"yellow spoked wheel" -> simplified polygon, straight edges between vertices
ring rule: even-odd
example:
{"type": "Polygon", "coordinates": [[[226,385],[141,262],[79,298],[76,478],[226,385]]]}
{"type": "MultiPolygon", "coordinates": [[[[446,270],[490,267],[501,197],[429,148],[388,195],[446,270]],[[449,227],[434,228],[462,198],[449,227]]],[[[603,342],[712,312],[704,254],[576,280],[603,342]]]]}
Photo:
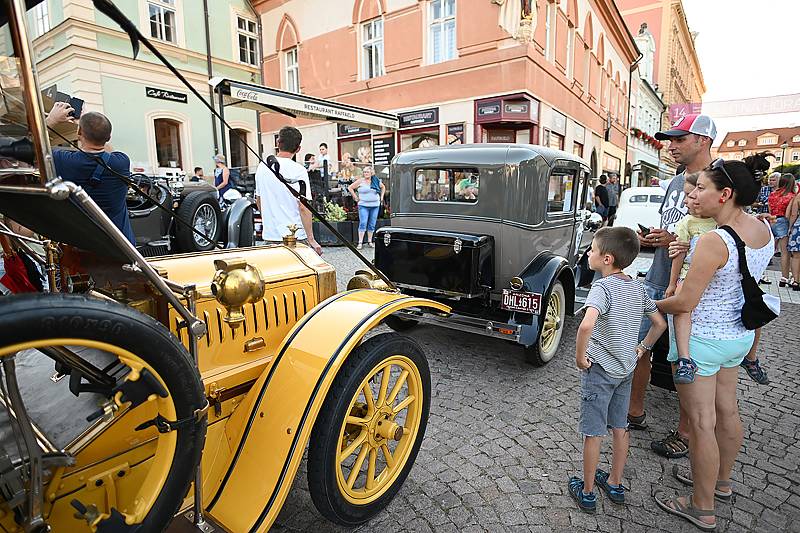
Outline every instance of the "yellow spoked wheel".
{"type": "Polygon", "coordinates": [[[542,319],[539,337],[536,343],[530,347],[526,348],[526,354],[528,361],[536,366],[542,366],[551,360],[557,352],[563,331],[563,323],[565,315],[565,293],[561,282],[555,281],[552,287],[542,319]]]}
{"type": "MultiPolygon", "coordinates": [[[[42,517],[53,531],[125,530],[136,527],[149,531],[160,531],[171,520],[189,486],[205,434],[205,421],[192,416],[205,402],[199,379],[182,347],[159,323],[125,306],[74,295],[36,295],[7,297],[0,308],[0,330],[7,332],[0,347],[0,359],[13,360],[24,407],[33,424],[40,448],[50,456],[44,469],[42,517]],[[158,432],[156,421],[173,421],[174,429],[158,432]],[[53,382],[54,360],[56,369],[67,376],[53,382]]],[[[3,438],[0,443],[6,453],[13,452],[23,458],[31,456],[26,446],[13,445],[14,439],[3,438]]],[[[15,513],[6,513],[0,523],[6,530],[15,530],[15,513]]],[[[12,425],[5,422],[0,430],[4,437],[12,434],[12,425]]],[[[16,513],[28,519],[28,503],[16,513]]],[[[35,499],[28,484],[25,498],[35,499]]],[[[10,372],[8,364],[3,368],[7,378],[10,372]]]]}
{"type": "Polygon", "coordinates": [[[413,465],[426,428],[430,399],[430,372],[422,351],[412,339],[395,334],[382,334],[367,340],[352,353],[335,379],[312,432],[308,463],[309,486],[313,501],[322,514],[331,520],[344,525],[354,525],[368,520],[389,503],[401,486],[413,465]]]}

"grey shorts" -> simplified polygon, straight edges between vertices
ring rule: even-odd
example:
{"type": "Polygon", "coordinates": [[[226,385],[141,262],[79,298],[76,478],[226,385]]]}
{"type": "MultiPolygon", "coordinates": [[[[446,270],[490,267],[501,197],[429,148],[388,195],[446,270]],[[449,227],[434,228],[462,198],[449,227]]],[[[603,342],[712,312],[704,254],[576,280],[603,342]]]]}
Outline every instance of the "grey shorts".
{"type": "Polygon", "coordinates": [[[597,363],[593,363],[589,369],[581,372],[581,404],[579,424],[579,432],[585,436],[604,436],[608,434],[608,429],[621,429],[629,427],[627,417],[630,398],[633,373],[623,378],[615,378],[611,376],[597,363]]]}

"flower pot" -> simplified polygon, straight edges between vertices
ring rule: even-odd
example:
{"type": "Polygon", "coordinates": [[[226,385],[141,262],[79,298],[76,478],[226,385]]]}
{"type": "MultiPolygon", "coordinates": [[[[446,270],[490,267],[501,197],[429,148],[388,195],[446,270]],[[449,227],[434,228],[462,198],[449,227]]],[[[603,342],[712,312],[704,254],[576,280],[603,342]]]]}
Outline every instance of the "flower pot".
{"type": "MultiPolygon", "coordinates": [[[[315,221],[313,224],[313,229],[316,241],[325,246],[340,246],[344,244],[336,237],[336,235],[332,232],[320,222],[315,221]]],[[[331,222],[331,225],[339,231],[345,239],[350,242],[354,242],[354,223],[350,221],[344,221],[342,222],[331,222]]]]}

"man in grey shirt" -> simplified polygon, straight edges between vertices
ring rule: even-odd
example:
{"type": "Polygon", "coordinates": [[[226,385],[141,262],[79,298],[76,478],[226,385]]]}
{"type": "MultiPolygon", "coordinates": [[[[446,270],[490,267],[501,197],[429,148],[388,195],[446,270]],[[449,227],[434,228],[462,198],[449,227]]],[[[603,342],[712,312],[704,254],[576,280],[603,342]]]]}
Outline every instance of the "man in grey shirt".
{"type": "Polygon", "coordinates": [[[608,209],[608,226],[613,226],[618,207],[620,191],[619,178],[617,174],[609,174],[608,183],[606,186],[608,193],[609,202],[608,209]]]}
{"type": "MultiPolygon", "coordinates": [[[[684,189],[684,174],[678,174],[668,185],[660,211],[661,217],[661,228],[653,228],[645,235],[639,232],[641,246],[655,248],[653,262],[643,283],[648,296],[655,301],[663,299],[670,277],[671,261],[668,255],[669,244],[675,240],[674,230],[678,222],[687,214],[684,189]]],[[[685,116],[674,124],[670,130],[657,133],[655,138],[669,142],[668,150],[676,162],[685,166],[685,173],[698,172],[711,164],[710,148],[716,135],[716,128],[712,119],[706,115],[695,115],[685,116]]],[[[643,429],[647,427],[644,405],[645,394],[652,368],[650,360],[641,357],[634,372],[628,418],[631,429],[643,429]]],[[[658,454],[673,458],[685,456],[688,452],[688,417],[681,406],[678,428],[663,439],[651,442],[651,448],[658,454]]],[[[653,360],[666,365],[667,343],[663,337],[653,349],[653,360]]],[[[645,318],[642,322],[640,333],[641,340],[650,328],[650,321],[645,318]]]]}

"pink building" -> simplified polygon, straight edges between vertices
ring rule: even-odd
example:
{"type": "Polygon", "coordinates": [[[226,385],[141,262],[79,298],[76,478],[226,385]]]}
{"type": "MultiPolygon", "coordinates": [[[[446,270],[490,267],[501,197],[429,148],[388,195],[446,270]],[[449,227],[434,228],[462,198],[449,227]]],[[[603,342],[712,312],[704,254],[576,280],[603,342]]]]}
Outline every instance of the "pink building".
{"type": "MultiPolygon", "coordinates": [[[[640,54],[613,0],[339,0],[253,0],[263,26],[265,85],[400,114],[400,131],[388,135],[333,125],[297,121],[305,137],[303,152],[315,152],[319,142],[327,142],[336,159],[346,152],[385,164],[398,151],[430,144],[485,142],[513,142],[542,144],[572,152],[589,160],[595,171],[620,172],[625,159],[631,66],[640,54]]],[[[271,134],[293,120],[271,114],[263,116],[264,146],[272,146],[271,134]]]]}

